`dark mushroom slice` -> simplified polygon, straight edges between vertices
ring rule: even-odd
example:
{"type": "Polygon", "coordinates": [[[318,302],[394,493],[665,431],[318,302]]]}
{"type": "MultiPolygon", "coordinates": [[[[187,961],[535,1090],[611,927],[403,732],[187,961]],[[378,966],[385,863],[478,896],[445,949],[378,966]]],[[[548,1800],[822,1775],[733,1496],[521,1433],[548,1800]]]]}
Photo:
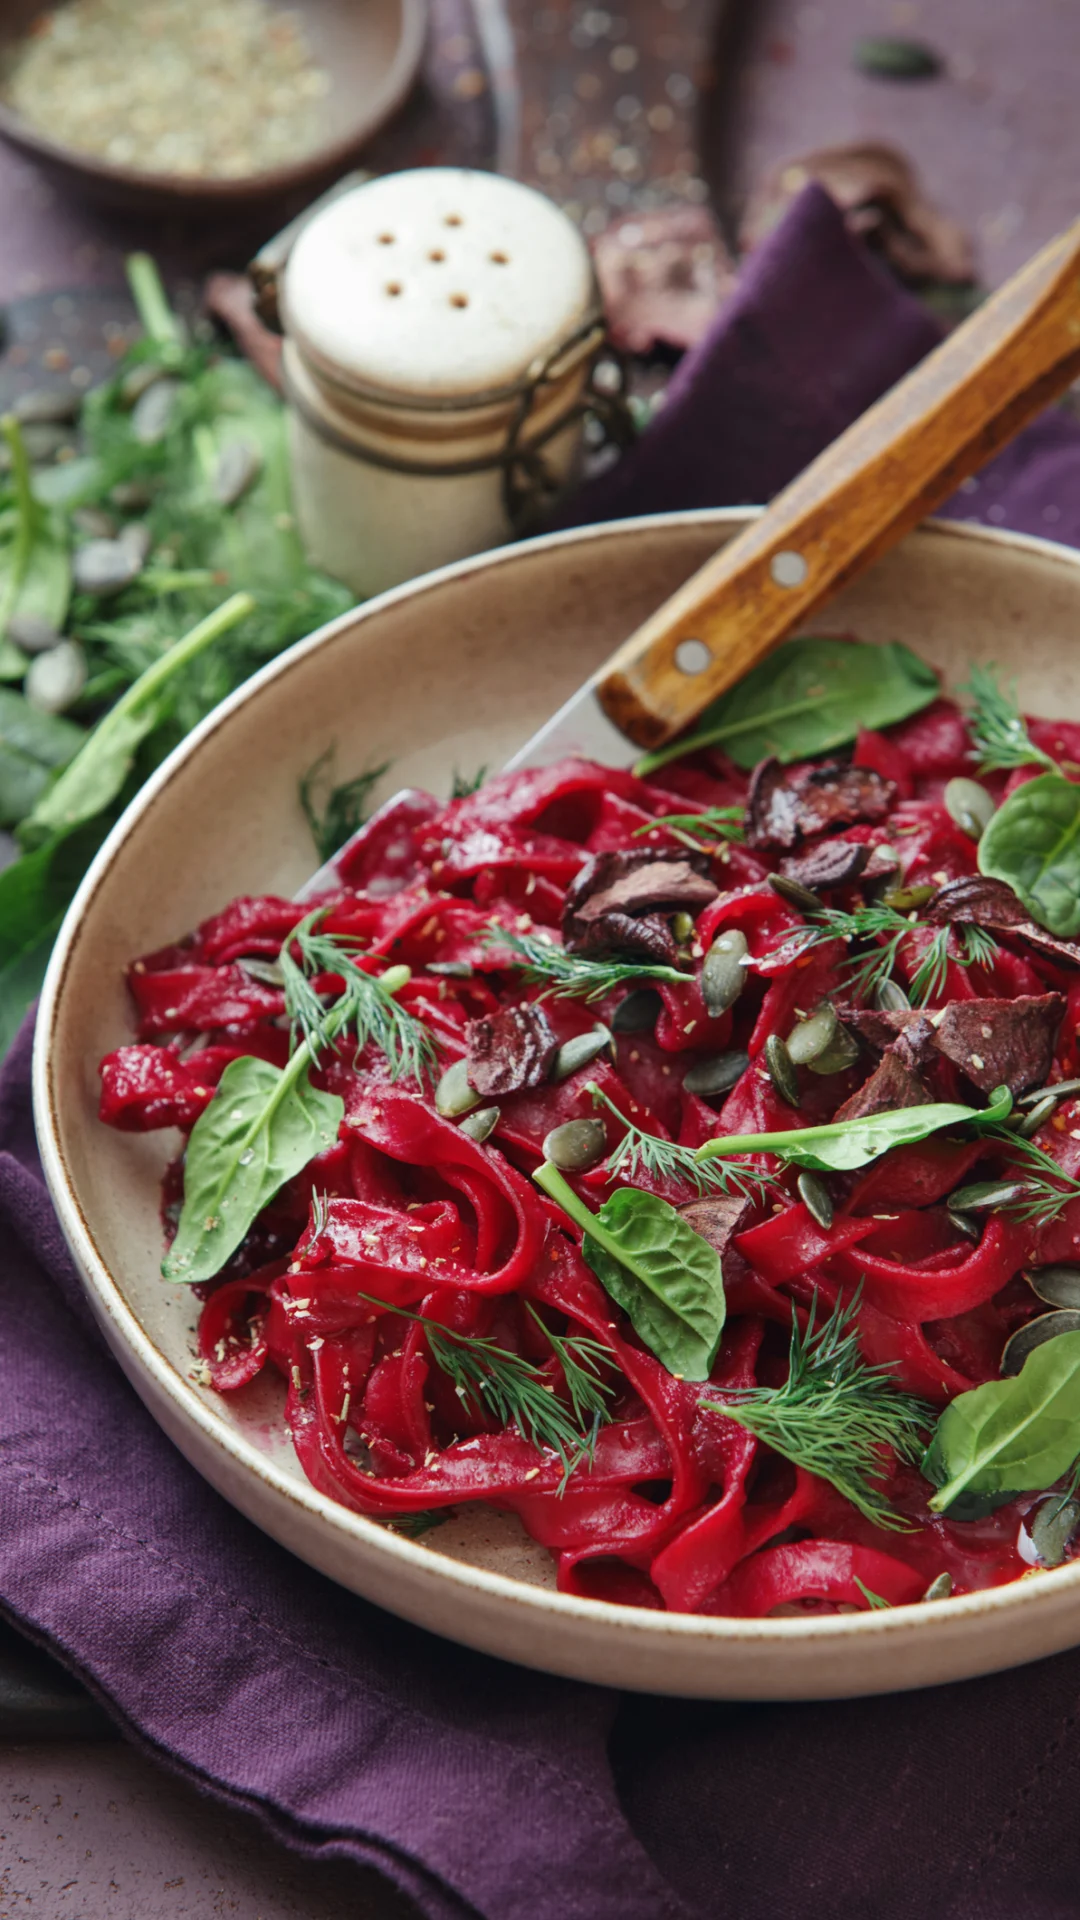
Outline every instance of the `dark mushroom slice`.
{"type": "Polygon", "coordinates": [[[489,1099],[540,1086],[548,1080],[558,1051],[558,1042],[541,1007],[533,1003],[503,1009],[469,1022],[466,1032],[466,1066],[468,1083],[479,1096],[489,1099]]]}
{"type": "Polygon", "coordinates": [[[675,967],[679,959],[679,949],[668,921],[658,914],[636,917],[613,911],[586,924],[582,934],[565,939],[565,948],[568,953],[587,958],[617,956],[642,959],[648,963],[675,967]]]}
{"type": "Polygon", "coordinates": [[[890,1050],[861,1088],[837,1109],[833,1119],[839,1122],[862,1119],[874,1114],[927,1104],[930,1097],[925,1083],[890,1050]]]}
{"type": "MultiPolygon", "coordinates": [[[[851,884],[862,875],[870,860],[872,849],[865,843],[838,838],[826,841],[803,854],[784,858],[780,863],[779,877],[813,892],[820,892],[851,884]]],[[[885,871],[896,865],[894,856],[885,871]]]]}
{"type": "Polygon", "coordinates": [[[568,947],[582,940],[590,927],[613,916],[626,917],[681,911],[693,916],[718,897],[719,890],[708,874],[708,857],[695,851],[677,855],[668,849],[638,848],[591,855],[568,887],[561,928],[568,947]]]}
{"type": "Polygon", "coordinates": [[[1014,1097],[1044,1082],[1052,1064],[1054,1044],[1066,1006],[1064,995],[1050,993],[1037,996],[1020,996],[1012,1000],[986,999],[950,1003],[936,1025],[934,1044],[980,1090],[987,1093],[1004,1084],[1014,1097]]]}
{"type": "Polygon", "coordinates": [[[758,764],[751,776],[746,811],[746,840],[753,849],[789,852],[803,840],[842,827],[861,823],[876,825],[885,821],[896,792],[895,784],[870,769],[829,762],[788,772],[773,758],[758,764]]]}
{"type": "Polygon", "coordinates": [[[736,1195],[726,1196],[717,1195],[703,1198],[681,1206],[678,1211],[694,1230],[723,1257],[732,1239],[747,1223],[752,1212],[752,1203],[744,1197],[736,1195]]]}
{"type": "Polygon", "coordinates": [[[1080,967],[1080,941],[1056,937],[1032,920],[1019,898],[1006,882],[979,875],[972,875],[948,883],[935,894],[925,913],[926,922],[933,925],[976,925],[1015,937],[1024,945],[1065,966],[1080,967]]]}

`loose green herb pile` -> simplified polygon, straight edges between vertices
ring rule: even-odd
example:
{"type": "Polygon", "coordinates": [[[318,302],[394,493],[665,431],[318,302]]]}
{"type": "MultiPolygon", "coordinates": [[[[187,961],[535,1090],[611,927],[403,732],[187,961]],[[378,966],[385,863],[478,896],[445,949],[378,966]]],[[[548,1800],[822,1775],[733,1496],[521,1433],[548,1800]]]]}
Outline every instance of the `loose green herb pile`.
{"type": "Polygon", "coordinates": [[[86,866],[120,812],[146,777],[197,722],[266,660],[351,604],[347,590],[308,567],[292,520],[281,403],[248,364],[214,342],[193,339],[167,304],[151,261],[135,255],[129,273],[144,332],[106,384],[88,393],[82,405],[75,458],[31,471],[22,424],[14,415],[2,423],[9,460],[0,495],[0,828],[14,835],[19,855],[0,874],[0,1051],[6,1048],[41,982],[53,938],[86,866]]]}
{"type": "MultiPolygon", "coordinates": [[[[271,1363],[288,1383],[288,1425],[304,1468],[355,1508],[418,1535],[452,1507],[489,1500],[558,1555],[562,1584],[594,1598],[741,1615],[930,1602],[1065,1563],[1080,1538],[1080,1062],[1073,864],[1080,727],[1030,727],[988,668],[973,674],[963,718],[908,650],[813,638],[790,642],[710,713],[691,779],[631,787],[581,763],[468,782],[410,834],[416,871],[403,895],[388,872],[310,912],[257,901],[234,909],[250,953],[219,964],[200,930],[180,959],[151,956],[130,975],[141,1041],[104,1062],[103,1116],[127,1127],[178,1122],[188,1132],[179,1223],[164,1272],[208,1288],[199,1337],[210,1384],[230,1392],[271,1363]],[[232,1056],[238,995],[259,1054],[232,1056]]],[[[305,800],[324,855],[360,821],[371,781],[335,788],[329,761],[308,777],[305,800]]],[[[646,763],[658,768],[695,746],[685,742],[646,763]]]]}

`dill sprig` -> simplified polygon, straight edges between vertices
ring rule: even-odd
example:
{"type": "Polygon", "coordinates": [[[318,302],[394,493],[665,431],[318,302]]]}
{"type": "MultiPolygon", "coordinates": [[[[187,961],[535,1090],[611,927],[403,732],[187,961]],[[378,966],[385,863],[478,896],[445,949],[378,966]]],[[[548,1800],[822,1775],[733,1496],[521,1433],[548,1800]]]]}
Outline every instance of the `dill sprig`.
{"type": "Polygon", "coordinates": [[[1009,1149],[1009,1156],[1022,1178],[1023,1190],[1002,1203],[1002,1209],[1021,1222],[1045,1225],[1057,1218],[1071,1201],[1080,1198],[1080,1181],[1067,1173],[1050,1155],[1032,1141],[1020,1138],[1006,1127],[997,1126],[986,1129],[986,1135],[997,1139],[1009,1149]]]}
{"type": "Polygon", "coordinates": [[[969,680],[960,691],[971,695],[972,705],[968,718],[968,730],[978,753],[978,772],[1005,771],[1037,763],[1052,772],[1060,772],[1059,763],[1031,741],[1026,724],[1013,698],[998,686],[993,667],[976,666],[972,668],[969,680]]]}
{"type": "Polygon", "coordinates": [[[397,1002],[395,994],[409,979],[408,968],[390,968],[380,977],[365,972],[356,962],[357,941],[317,931],[325,909],[317,909],[305,917],[282,946],[279,956],[293,1047],[301,1034],[314,1061],[346,1031],[355,1033],[357,1053],[372,1042],[386,1058],[392,1080],[411,1078],[422,1084],[438,1067],[434,1040],[420,1022],[397,1002]],[[344,982],[341,994],[327,1006],[312,984],[312,977],[321,974],[337,975],[344,982]],[[295,943],[300,955],[299,965],[288,949],[295,943]]]}
{"type": "Polygon", "coordinates": [[[603,1344],[585,1335],[564,1336],[553,1333],[530,1305],[529,1311],[547,1339],[563,1371],[570,1407],[558,1397],[549,1379],[537,1365],[486,1336],[467,1335],[409,1309],[360,1291],[357,1298],[421,1325],[433,1361],[450,1380],[463,1405],[490,1412],[504,1426],[514,1425],[533,1446],[555,1452],[563,1463],[562,1491],[574,1470],[584,1461],[592,1463],[599,1428],[609,1419],[608,1397],[614,1389],[602,1379],[600,1369],[613,1358],[603,1344]]]}
{"type": "Polygon", "coordinates": [[[745,842],[745,810],[738,806],[704,808],[700,813],[670,814],[658,817],[634,829],[634,837],[641,837],[661,827],[671,832],[673,836],[697,848],[701,845],[714,844],[721,841],[745,842]]]}
{"type": "Polygon", "coordinates": [[[855,1575],[854,1584],[860,1591],[867,1602],[869,1610],[892,1610],[892,1603],[868,1587],[859,1577],[855,1575]]]}
{"type": "Polygon", "coordinates": [[[453,772],[450,799],[455,800],[465,798],[475,793],[482,785],[488,773],[488,768],[486,764],[478,768],[473,775],[465,775],[456,770],[453,772]]]}
{"type": "MultiPolygon", "coordinates": [[[[884,981],[892,976],[903,943],[921,929],[919,921],[884,903],[858,907],[849,912],[831,908],[817,910],[807,925],[785,936],[778,951],[786,958],[798,959],[815,947],[836,939],[847,942],[876,940],[870,951],[851,956],[842,963],[847,985],[863,998],[869,998],[884,981]]],[[[990,966],[999,947],[985,927],[936,927],[910,979],[910,995],[914,1004],[923,1005],[939,997],[944,988],[948,964],[990,966]]]]}
{"type": "Polygon", "coordinates": [[[535,935],[518,935],[500,926],[491,925],[483,936],[488,945],[508,948],[515,954],[515,964],[522,967],[525,981],[530,984],[545,984],[555,997],[580,998],[589,1003],[596,1001],[623,984],[648,978],[686,985],[691,976],[668,966],[637,960],[596,960],[567,953],[563,947],[535,935]]]}
{"type": "Polygon", "coordinates": [[[595,1082],[587,1087],[595,1103],[604,1105],[626,1129],[625,1135],[608,1158],[607,1170],[610,1177],[620,1176],[633,1183],[643,1178],[687,1184],[700,1197],[718,1193],[761,1201],[774,1194],[777,1183],[774,1174],[720,1160],[697,1161],[694,1149],[661,1139],[634,1125],[595,1082]]]}
{"type": "Polygon", "coordinates": [[[392,1515],[385,1523],[389,1529],[407,1539],[417,1539],[443,1524],[452,1517],[452,1509],[426,1509],[392,1515]]]}
{"type": "Polygon", "coordinates": [[[364,771],[350,780],[337,784],[332,781],[334,750],[332,745],[308,769],[299,782],[300,801],[320,859],[327,862],[366,821],[372,790],[389,769],[390,761],[364,771]]]}
{"type": "Polygon", "coordinates": [[[890,1365],[868,1366],[860,1353],[856,1328],[858,1296],[840,1304],[817,1331],[812,1304],[805,1333],[801,1332],[794,1309],[788,1380],[779,1388],[754,1387],[703,1405],[727,1415],[788,1460],[827,1481],[875,1525],[903,1531],[909,1524],[888,1505],[874,1484],[883,1478],[882,1451],[889,1448],[901,1460],[916,1462],[924,1452],[924,1434],[934,1419],[929,1406],[896,1386],[890,1365]]]}

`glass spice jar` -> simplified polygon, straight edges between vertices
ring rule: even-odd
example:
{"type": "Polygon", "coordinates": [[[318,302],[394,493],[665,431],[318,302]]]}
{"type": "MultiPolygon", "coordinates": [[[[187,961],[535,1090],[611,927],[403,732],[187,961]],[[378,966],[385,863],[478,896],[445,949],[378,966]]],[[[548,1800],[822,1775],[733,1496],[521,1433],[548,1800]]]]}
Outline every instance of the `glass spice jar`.
{"type": "Polygon", "coordinates": [[[592,375],[606,338],[588,247],[567,217],[537,191],[492,174],[434,167],[372,179],[332,201],[303,227],[289,255],[280,296],[285,338],[283,358],[295,507],[301,534],[313,562],[367,596],[436,566],[505,543],[546,512],[580,475],[584,413],[617,414],[617,394],[591,392],[592,375]]]}

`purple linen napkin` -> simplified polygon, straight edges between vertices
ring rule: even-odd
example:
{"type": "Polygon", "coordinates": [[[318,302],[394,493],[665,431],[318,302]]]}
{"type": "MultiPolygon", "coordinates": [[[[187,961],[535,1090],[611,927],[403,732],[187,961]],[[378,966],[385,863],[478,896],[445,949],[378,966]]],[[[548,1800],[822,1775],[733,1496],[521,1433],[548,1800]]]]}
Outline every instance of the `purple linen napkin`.
{"type": "MultiPolygon", "coordinates": [[[[0,1076],[0,1312],[0,1611],[82,1677],[139,1747],[313,1858],[336,1854],[378,1869],[431,1920],[712,1920],[828,1920],[854,1912],[901,1920],[931,1912],[961,1920],[1050,1920],[1077,1912],[1080,1655],[976,1684],[870,1702],[752,1708],[627,1699],[519,1670],[444,1643],[354,1598],[289,1556],[230,1509],[190,1470],[143,1409],[96,1335],[42,1187],[30,1124],[28,1027],[0,1076]]],[[[582,518],[764,497],[934,342],[934,326],[849,240],[825,195],[810,188],[751,267],[709,340],[679,368],[665,412],[640,447],[577,502],[582,518]]],[[[1080,435],[1066,419],[1041,420],[950,510],[1008,525],[1080,538],[1080,435]]]]}

